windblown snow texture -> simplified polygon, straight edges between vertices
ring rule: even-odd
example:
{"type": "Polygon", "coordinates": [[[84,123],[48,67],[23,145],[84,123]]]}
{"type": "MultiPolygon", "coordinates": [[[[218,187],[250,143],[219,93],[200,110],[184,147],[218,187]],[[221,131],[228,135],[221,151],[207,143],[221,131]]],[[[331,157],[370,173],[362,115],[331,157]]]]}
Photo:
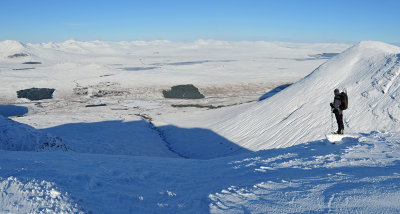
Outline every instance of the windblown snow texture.
{"type": "Polygon", "coordinates": [[[349,96],[349,108],[344,112],[345,132],[368,132],[376,130],[400,131],[400,108],[398,104],[400,97],[400,48],[380,42],[361,42],[333,58],[319,67],[309,75],[274,96],[264,100],[242,111],[230,114],[231,118],[216,123],[215,128],[220,134],[248,149],[255,151],[263,149],[282,147],[287,147],[324,138],[325,134],[330,132],[331,117],[329,103],[333,101],[333,92],[335,88],[342,89],[346,88],[349,96]]]}

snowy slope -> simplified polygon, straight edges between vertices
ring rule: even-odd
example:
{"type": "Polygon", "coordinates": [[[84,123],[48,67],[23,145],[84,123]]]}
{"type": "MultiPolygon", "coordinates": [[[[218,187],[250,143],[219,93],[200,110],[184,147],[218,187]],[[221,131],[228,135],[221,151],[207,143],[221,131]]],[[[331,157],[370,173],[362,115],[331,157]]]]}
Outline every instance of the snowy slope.
{"type": "Polygon", "coordinates": [[[24,152],[0,151],[0,213],[48,212],[121,213],[301,213],[307,212],[322,213],[332,212],[337,213],[395,213],[400,211],[400,176],[399,172],[400,150],[400,135],[395,133],[381,133],[375,132],[344,139],[342,143],[332,145],[325,141],[317,141],[288,148],[268,150],[211,160],[193,160],[174,158],[136,157],[132,156],[89,154],[70,152],[24,152]]]}
{"type": "Polygon", "coordinates": [[[64,143],[62,139],[47,133],[39,131],[27,125],[19,123],[4,117],[0,115],[0,150],[19,151],[67,151],[69,150],[68,146],[64,143]]]}
{"type": "Polygon", "coordinates": [[[29,54],[27,53],[26,52],[26,45],[23,44],[17,41],[11,40],[0,41],[0,58],[1,60],[5,60],[5,58],[9,58],[7,57],[17,53],[24,53],[29,54]]]}
{"type": "Polygon", "coordinates": [[[246,109],[231,112],[225,119],[215,124],[213,129],[230,140],[246,148],[254,151],[262,149],[285,147],[324,138],[325,133],[329,133],[331,128],[331,117],[329,103],[333,101],[333,90],[337,88],[341,89],[346,88],[349,96],[349,109],[344,112],[345,132],[366,133],[376,130],[400,131],[400,108],[399,104],[400,96],[400,47],[378,42],[365,41],[352,47],[322,65],[303,79],[270,98],[250,106],[246,109]]]}

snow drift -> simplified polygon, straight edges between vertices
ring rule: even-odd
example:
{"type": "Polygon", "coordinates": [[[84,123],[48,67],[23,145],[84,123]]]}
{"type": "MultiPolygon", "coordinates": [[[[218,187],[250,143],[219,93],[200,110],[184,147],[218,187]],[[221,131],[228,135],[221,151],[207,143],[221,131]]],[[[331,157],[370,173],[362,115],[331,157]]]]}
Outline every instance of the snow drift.
{"type": "Polygon", "coordinates": [[[285,147],[324,138],[325,133],[330,132],[331,126],[331,116],[329,103],[333,101],[333,91],[336,87],[341,90],[346,88],[349,96],[349,109],[344,112],[345,132],[363,132],[367,133],[374,130],[400,131],[400,107],[399,103],[400,97],[400,80],[399,76],[400,70],[400,47],[394,46],[380,42],[364,41],[350,48],[323,64],[306,77],[282,91],[276,95],[253,105],[244,111],[233,112],[223,120],[214,125],[214,129],[230,140],[252,151],[263,149],[285,147]]]}

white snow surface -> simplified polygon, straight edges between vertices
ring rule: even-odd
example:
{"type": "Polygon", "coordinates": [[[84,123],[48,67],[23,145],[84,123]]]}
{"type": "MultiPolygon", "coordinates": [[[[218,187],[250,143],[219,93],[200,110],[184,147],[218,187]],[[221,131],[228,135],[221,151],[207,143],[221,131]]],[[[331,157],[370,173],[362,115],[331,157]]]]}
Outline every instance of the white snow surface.
{"type": "Polygon", "coordinates": [[[28,152],[0,151],[0,212],[22,213],[29,212],[37,213],[44,212],[69,212],[118,213],[301,213],[308,212],[325,213],[329,212],[340,213],[397,213],[400,209],[400,176],[399,172],[400,150],[400,134],[374,132],[355,138],[347,138],[341,143],[333,144],[322,140],[286,148],[267,150],[210,160],[196,160],[177,158],[163,158],[116,155],[87,154],[72,152],[28,152]]]}
{"type": "Polygon", "coordinates": [[[341,90],[346,89],[349,97],[349,109],[344,111],[345,132],[361,132],[368,133],[375,130],[400,132],[400,107],[399,103],[400,97],[400,48],[386,43],[365,41],[358,44],[329,60],[304,78],[274,96],[245,108],[233,111],[224,119],[215,123],[214,128],[218,133],[232,141],[250,150],[255,151],[262,149],[287,147],[324,138],[326,133],[331,133],[331,116],[329,103],[333,101],[335,87],[341,90]]]}
{"type": "Polygon", "coordinates": [[[0,42],[0,81],[3,89],[0,93],[1,103],[9,105],[0,109],[0,213],[398,213],[400,209],[400,132],[398,128],[399,108],[399,47],[377,42],[362,42],[329,59],[322,54],[342,52],[348,45],[332,44],[302,44],[259,42],[230,42],[203,40],[192,43],[177,43],[166,41],[140,42],[83,42],[71,40],[62,43],[24,44],[14,41],[0,42]],[[324,135],[332,130],[329,102],[333,102],[333,90],[346,88],[349,95],[349,109],[345,111],[345,135],[333,145],[324,135]],[[207,97],[202,100],[191,101],[162,98],[161,90],[176,84],[195,84],[207,97]],[[57,88],[53,99],[37,101],[16,98],[16,91],[32,87],[46,87],[57,88]],[[201,108],[173,108],[170,104],[224,105],[231,106],[212,110],[201,108]],[[278,93],[263,95],[275,87],[300,80],[278,93]],[[41,62],[41,64],[21,64],[25,62],[41,62]],[[92,108],[87,105],[106,104],[92,108]],[[257,101],[262,96],[267,99],[257,101]]]}
{"type": "Polygon", "coordinates": [[[57,88],[53,98],[64,98],[73,96],[75,88],[85,87],[96,90],[99,83],[109,82],[117,85],[124,92],[128,91],[131,95],[140,96],[145,92],[148,98],[154,96],[152,90],[157,91],[157,98],[161,97],[160,90],[165,89],[177,84],[194,84],[202,90],[206,96],[215,96],[215,90],[221,90],[226,89],[226,93],[233,89],[240,91],[251,88],[265,93],[269,87],[279,84],[297,81],[327,59],[313,56],[324,53],[339,53],[349,45],[339,44],[302,44],[259,42],[229,42],[209,40],[201,40],[191,43],[180,43],[165,41],[159,41],[145,42],[141,41],[125,42],[105,42],[99,41],[85,42],[70,40],[62,43],[25,44],[15,41],[6,41],[0,42],[0,69],[2,90],[0,96],[2,103],[14,103],[16,98],[16,91],[27,88],[36,87],[57,88]],[[25,62],[39,62],[42,64],[21,64],[25,62]],[[11,57],[22,52],[25,56],[11,57]],[[17,78],[18,84],[14,83],[17,78]]]}

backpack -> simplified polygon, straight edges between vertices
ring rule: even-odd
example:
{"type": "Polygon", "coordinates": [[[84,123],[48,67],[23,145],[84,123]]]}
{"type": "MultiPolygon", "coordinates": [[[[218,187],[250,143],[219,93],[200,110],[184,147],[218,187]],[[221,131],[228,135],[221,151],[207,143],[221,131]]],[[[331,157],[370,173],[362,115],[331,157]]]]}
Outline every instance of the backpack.
{"type": "Polygon", "coordinates": [[[340,93],[340,99],[341,103],[339,107],[342,110],[346,110],[348,107],[348,99],[347,92],[345,89],[344,91],[340,93]]]}

